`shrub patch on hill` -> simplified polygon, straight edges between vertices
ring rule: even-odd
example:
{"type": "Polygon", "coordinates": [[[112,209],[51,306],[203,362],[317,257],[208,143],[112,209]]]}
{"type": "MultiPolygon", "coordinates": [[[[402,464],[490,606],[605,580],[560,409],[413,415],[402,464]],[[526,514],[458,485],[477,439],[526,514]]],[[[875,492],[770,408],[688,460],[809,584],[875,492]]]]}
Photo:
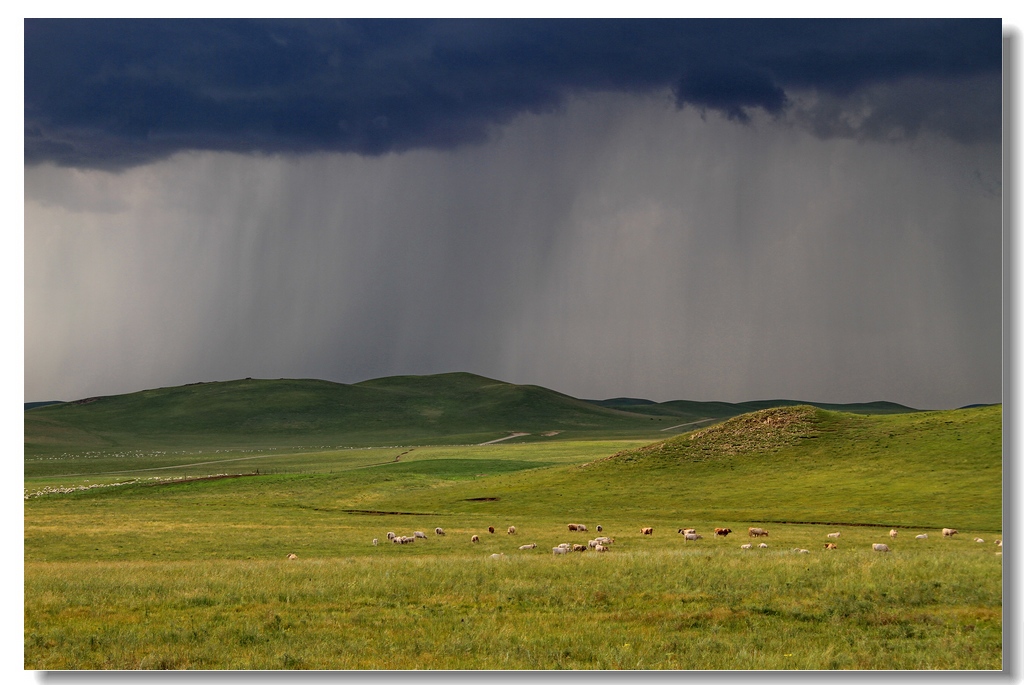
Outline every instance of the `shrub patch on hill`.
{"type": "Polygon", "coordinates": [[[803,440],[817,438],[821,432],[820,426],[822,411],[812,406],[801,405],[767,409],[739,416],[722,423],[675,437],[671,439],[636,449],[620,452],[606,459],[622,462],[630,462],[651,459],[668,459],[682,461],[701,461],[740,454],[774,452],[803,440]]]}

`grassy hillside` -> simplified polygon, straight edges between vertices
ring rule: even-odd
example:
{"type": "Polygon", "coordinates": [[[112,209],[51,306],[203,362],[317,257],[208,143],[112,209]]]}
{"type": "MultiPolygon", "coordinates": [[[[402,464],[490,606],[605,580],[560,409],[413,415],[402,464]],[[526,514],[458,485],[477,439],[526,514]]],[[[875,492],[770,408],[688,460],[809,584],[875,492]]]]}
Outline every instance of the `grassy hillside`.
{"type": "MultiPolygon", "coordinates": [[[[431,493],[434,506],[446,511],[480,512],[485,506],[464,501],[470,497],[501,496],[500,502],[486,504],[488,510],[506,514],[538,515],[556,501],[567,517],[585,520],[612,515],[629,515],[670,526],[690,520],[828,522],[895,526],[960,526],[991,530],[1001,529],[1001,406],[949,411],[870,416],[831,412],[806,405],[764,410],[586,464],[517,474],[460,488],[454,493],[431,493]]],[[[408,498],[408,507],[423,507],[424,499],[408,498]]]]}
{"type": "Polygon", "coordinates": [[[510,384],[466,373],[427,376],[406,376],[378,379],[350,385],[317,380],[246,380],[194,384],[33,408],[25,413],[25,448],[27,456],[75,451],[144,448],[184,448],[330,444],[337,445],[428,444],[432,442],[473,443],[499,438],[515,431],[530,433],[532,439],[545,432],[560,431],[564,437],[591,433],[647,435],[673,423],[667,418],[651,417],[602,407],[536,386],[510,384]]]}

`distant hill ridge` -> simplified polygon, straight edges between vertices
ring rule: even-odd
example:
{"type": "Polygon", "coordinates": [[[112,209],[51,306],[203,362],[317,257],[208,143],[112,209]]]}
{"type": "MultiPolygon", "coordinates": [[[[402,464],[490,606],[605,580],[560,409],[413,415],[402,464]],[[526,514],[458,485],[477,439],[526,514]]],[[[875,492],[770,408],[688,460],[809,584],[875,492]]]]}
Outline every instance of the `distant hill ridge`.
{"type": "MultiPolygon", "coordinates": [[[[25,408],[25,453],[48,453],[64,449],[76,450],[185,445],[230,446],[328,443],[350,445],[393,444],[472,443],[499,438],[512,432],[529,433],[534,440],[538,434],[560,431],[561,439],[595,434],[649,436],[690,422],[708,419],[719,420],[767,407],[809,404],[786,399],[740,403],[676,401],[659,403],[630,397],[591,402],[535,385],[517,385],[469,373],[461,372],[422,376],[393,376],[348,384],[312,379],[246,379],[183,385],[25,408]]],[[[814,404],[821,408],[864,413],[894,413],[916,411],[893,403],[877,402],[853,405],[814,404]]]]}

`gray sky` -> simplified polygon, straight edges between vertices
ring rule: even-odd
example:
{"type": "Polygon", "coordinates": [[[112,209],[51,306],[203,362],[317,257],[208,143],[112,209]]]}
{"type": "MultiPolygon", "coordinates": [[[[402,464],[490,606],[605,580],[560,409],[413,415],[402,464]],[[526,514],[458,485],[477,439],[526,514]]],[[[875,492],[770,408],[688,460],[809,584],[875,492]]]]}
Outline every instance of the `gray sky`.
{"type": "Polygon", "coordinates": [[[248,377],[308,377],[350,382],[388,375],[469,371],[516,383],[533,383],[584,398],[633,397],[733,401],[782,397],[831,402],[889,400],[927,409],[1001,400],[1001,186],[999,137],[970,118],[998,92],[998,73],[934,77],[910,74],[835,93],[787,76],[784,107],[770,98],[735,111],[705,93],[699,107],[681,100],[681,87],[577,89],[542,107],[519,109],[489,123],[483,138],[457,144],[396,145],[391,150],[230,150],[186,145],[128,163],[89,165],[58,157],[31,160],[25,167],[25,400],[69,399],[192,382],[248,377]]]}

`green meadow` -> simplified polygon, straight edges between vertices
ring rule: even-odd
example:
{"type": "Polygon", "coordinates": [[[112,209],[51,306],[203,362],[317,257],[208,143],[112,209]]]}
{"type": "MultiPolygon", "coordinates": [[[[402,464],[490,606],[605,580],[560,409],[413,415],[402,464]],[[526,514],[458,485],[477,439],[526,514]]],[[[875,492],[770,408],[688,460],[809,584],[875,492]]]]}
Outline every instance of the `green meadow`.
{"type": "MultiPolygon", "coordinates": [[[[246,442],[214,421],[188,434],[183,427],[161,448],[158,423],[101,421],[89,428],[80,413],[98,402],[75,406],[74,422],[59,417],[59,405],[30,410],[26,420],[25,505],[25,668],[44,669],[1000,669],[1002,657],[1002,558],[993,542],[1001,536],[1001,406],[938,412],[856,414],[806,406],[778,406],[709,421],[683,434],[622,426],[652,419],[615,415],[603,431],[585,406],[550,418],[524,411],[517,422],[451,419],[450,435],[484,442],[521,430],[531,435],[482,446],[454,438],[445,445],[441,429],[418,442],[402,431],[377,435],[378,445],[359,444],[341,432],[288,443],[286,431],[256,433],[246,442]],[[599,533],[614,538],[609,551],[552,555],[552,547],[564,542],[583,544],[599,533]],[[400,546],[386,540],[389,531],[408,536],[422,530],[428,538],[400,546]],[[76,450],[65,428],[99,436],[76,450]],[[704,538],[688,542],[676,530],[694,527],[704,538]],[[767,528],[768,538],[748,539],[748,526],[767,528]],[[824,550],[830,532],[840,532],[837,550],[824,550]],[[715,526],[734,530],[725,538],[712,537],[715,526]],[[572,522],[587,524],[588,532],[569,532],[572,522]],[[958,528],[958,536],[943,538],[942,527],[958,528]],[[889,553],[871,551],[878,541],[890,545],[889,553]]],[[[371,436],[358,421],[354,435],[371,436]]]]}

